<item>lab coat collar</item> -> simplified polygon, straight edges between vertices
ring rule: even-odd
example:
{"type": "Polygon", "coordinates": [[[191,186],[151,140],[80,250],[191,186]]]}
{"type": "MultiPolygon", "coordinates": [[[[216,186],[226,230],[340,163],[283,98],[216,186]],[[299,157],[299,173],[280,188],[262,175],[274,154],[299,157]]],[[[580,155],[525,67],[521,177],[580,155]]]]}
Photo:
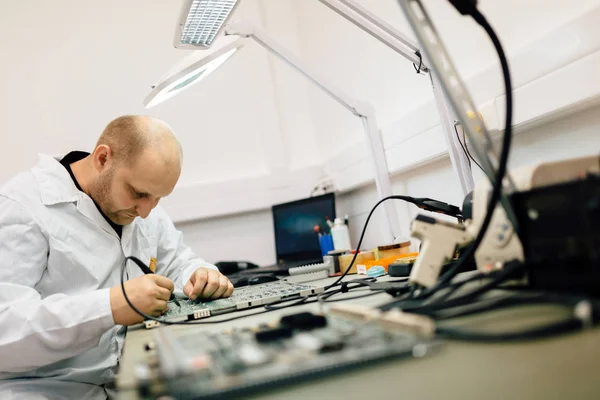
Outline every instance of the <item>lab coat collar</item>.
{"type": "MultiPolygon", "coordinates": [[[[91,198],[85,193],[79,190],[76,186],[68,172],[60,162],[61,157],[53,157],[45,155],[40,155],[38,164],[32,170],[40,189],[40,193],[43,204],[48,206],[61,203],[76,202],[78,211],[104,230],[118,239],[118,235],[102,215],[91,198]]],[[[129,242],[131,236],[132,226],[124,226],[122,233],[124,241],[129,242]]]]}
{"type": "Polygon", "coordinates": [[[45,206],[68,202],[73,202],[77,201],[80,193],[66,169],[59,163],[60,157],[55,158],[47,155],[40,154],[38,164],[31,170],[38,184],[42,201],[45,206]]]}

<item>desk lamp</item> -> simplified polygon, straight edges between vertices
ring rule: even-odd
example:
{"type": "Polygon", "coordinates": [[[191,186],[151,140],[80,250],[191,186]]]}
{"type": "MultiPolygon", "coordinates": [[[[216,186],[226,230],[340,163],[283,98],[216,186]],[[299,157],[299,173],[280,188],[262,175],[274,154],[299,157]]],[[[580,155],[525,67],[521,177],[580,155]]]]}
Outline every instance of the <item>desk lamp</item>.
{"type": "MultiPolygon", "coordinates": [[[[415,65],[420,74],[430,74],[430,81],[453,168],[457,174],[462,191],[465,196],[473,190],[474,184],[468,160],[462,149],[459,141],[454,134],[453,128],[454,124],[458,119],[449,105],[436,76],[431,73],[424,60],[417,44],[412,40],[353,0],[318,0],[323,4],[399,54],[415,65]]],[[[174,41],[175,48],[205,48],[209,46],[217,33],[222,29],[235,7],[241,0],[187,0],[183,7],[174,41]]],[[[469,135],[470,140],[474,139],[469,135]]],[[[481,155],[476,151],[477,156],[481,155]]]]}

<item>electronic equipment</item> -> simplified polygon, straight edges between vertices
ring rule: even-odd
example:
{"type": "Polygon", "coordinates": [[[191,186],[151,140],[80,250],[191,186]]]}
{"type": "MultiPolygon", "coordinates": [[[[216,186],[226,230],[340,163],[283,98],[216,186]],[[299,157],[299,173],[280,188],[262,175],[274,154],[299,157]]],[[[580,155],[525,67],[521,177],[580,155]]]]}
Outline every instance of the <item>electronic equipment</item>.
{"type": "Polygon", "coordinates": [[[401,358],[423,357],[430,354],[439,347],[439,343],[429,338],[434,329],[427,319],[417,315],[409,316],[396,310],[385,313],[348,305],[340,305],[324,315],[302,313],[285,316],[273,324],[243,329],[236,329],[217,332],[188,331],[163,328],[155,330],[151,348],[156,355],[150,353],[147,363],[139,365],[136,372],[139,393],[141,398],[157,398],[164,395],[179,399],[233,398],[277,386],[296,383],[303,380],[322,378],[332,373],[339,373],[358,367],[363,367],[379,361],[401,358]]]}
{"type": "Polygon", "coordinates": [[[302,265],[322,262],[322,256],[318,236],[314,230],[315,225],[319,225],[326,229],[326,217],[334,218],[336,214],[334,193],[312,197],[296,201],[275,205],[272,208],[277,263],[280,270],[285,270],[302,265]]]}
{"type": "MultiPolygon", "coordinates": [[[[324,286],[315,286],[283,281],[276,281],[260,284],[247,286],[236,289],[230,297],[226,298],[222,298],[210,301],[197,301],[189,299],[180,300],[180,307],[173,301],[168,302],[168,311],[160,317],[166,321],[171,322],[193,320],[228,313],[243,309],[265,305],[295,295],[307,296],[311,294],[316,294],[324,292],[324,286]]],[[[152,328],[161,324],[158,321],[148,320],[144,322],[146,328],[152,328]]]]}
{"type": "MultiPolygon", "coordinates": [[[[600,158],[596,155],[538,164],[510,172],[518,191],[508,195],[515,213],[523,242],[520,240],[501,206],[497,206],[485,237],[474,255],[478,270],[485,273],[500,269],[511,260],[526,263],[527,278],[530,285],[539,289],[562,290],[600,295],[600,158]]],[[[433,265],[439,262],[440,249],[455,249],[475,237],[485,216],[490,190],[489,182],[483,181],[474,189],[472,203],[472,218],[464,225],[442,223],[431,217],[420,217],[413,223],[412,230],[432,245],[423,248],[411,272],[410,281],[431,287],[437,278],[437,269],[416,267],[433,265]]],[[[453,251],[445,251],[443,258],[446,262],[453,255],[453,251]]]]}

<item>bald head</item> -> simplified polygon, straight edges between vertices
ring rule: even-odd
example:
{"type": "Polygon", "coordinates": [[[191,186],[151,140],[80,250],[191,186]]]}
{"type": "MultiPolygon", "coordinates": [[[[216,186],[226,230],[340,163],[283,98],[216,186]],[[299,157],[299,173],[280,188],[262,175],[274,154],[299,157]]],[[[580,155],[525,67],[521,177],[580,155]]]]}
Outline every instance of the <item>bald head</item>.
{"type": "Polygon", "coordinates": [[[72,164],[71,167],[81,187],[96,203],[107,217],[116,224],[121,225],[129,224],[137,217],[146,218],[161,199],[172,192],[180,176],[182,164],[182,150],[170,127],[164,122],[151,117],[127,115],[117,118],[108,124],[99,138],[95,149],[88,157],[72,164]]]}
{"type": "Polygon", "coordinates": [[[182,149],[168,124],[163,121],[148,116],[126,115],[115,119],[108,124],[97,141],[96,146],[105,145],[111,149],[112,157],[117,164],[130,166],[136,162],[141,154],[149,152],[166,164],[175,167],[181,167],[182,157],[182,149]]]}

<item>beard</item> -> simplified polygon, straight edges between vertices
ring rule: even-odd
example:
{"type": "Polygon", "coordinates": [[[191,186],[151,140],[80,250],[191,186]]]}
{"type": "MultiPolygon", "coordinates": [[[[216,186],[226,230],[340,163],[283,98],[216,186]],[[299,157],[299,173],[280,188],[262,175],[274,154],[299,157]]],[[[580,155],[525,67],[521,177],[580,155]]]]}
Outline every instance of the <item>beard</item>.
{"type": "Polygon", "coordinates": [[[137,214],[135,210],[118,210],[111,197],[113,186],[114,169],[111,168],[100,175],[96,181],[91,187],[91,196],[104,215],[117,225],[126,225],[131,223],[137,214]]]}

